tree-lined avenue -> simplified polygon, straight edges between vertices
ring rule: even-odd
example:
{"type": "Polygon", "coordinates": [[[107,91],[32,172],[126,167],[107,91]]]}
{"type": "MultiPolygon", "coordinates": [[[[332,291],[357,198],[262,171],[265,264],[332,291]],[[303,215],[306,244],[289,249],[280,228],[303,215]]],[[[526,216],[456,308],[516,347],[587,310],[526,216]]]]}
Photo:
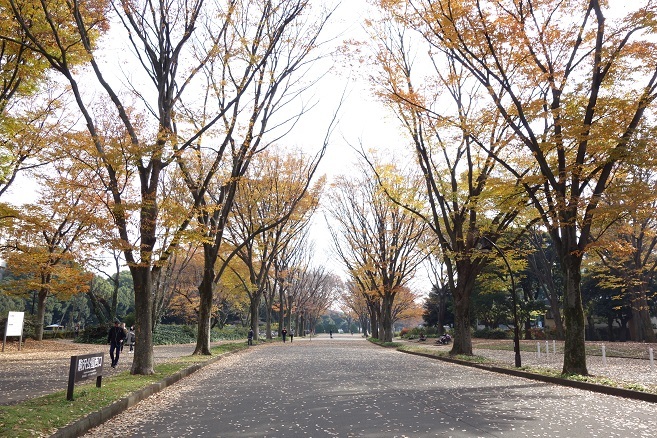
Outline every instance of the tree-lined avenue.
{"type": "Polygon", "coordinates": [[[487,372],[410,355],[372,345],[356,335],[343,334],[330,339],[327,335],[262,346],[222,359],[137,405],[85,436],[123,436],[182,437],[186,436],[265,437],[335,436],[398,437],[450,436],[455,437],[500,437],[653,436],[657,426],[654,405],[487,372]]]}

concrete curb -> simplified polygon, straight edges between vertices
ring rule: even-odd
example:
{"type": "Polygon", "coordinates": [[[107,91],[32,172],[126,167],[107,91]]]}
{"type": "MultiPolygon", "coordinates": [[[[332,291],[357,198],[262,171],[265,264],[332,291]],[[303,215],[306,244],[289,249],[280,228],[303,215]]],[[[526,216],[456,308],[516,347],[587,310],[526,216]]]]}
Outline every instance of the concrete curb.
{"type": "Polygon", "coordinates": [[[612,387],[588,382],[584,382],[549,376],[542,375],[516,369],[506,368],[498,366],[474,363],[462,360],[446,357],[441,357],[425,353],[401,350],[397,349],[400,352],[424,357],[479,369],[533,380],[591,391],[604,394],[653,403],[657,403],[657,394],[650,393],[621,388],[612,387]]]}
{"type": "Polygon", "coordinates": [[[81,436],[93,428],[98,426],[150,396],[158,392],[201,369],[226,357],[244,350],[238,350],[229,352],[213,357],[202,363],[196,364],[188,368],[182,370],[160,381],[133,393],[98,411],[92,413],[58,430],[50,438],[72,438],[81,436]]]}

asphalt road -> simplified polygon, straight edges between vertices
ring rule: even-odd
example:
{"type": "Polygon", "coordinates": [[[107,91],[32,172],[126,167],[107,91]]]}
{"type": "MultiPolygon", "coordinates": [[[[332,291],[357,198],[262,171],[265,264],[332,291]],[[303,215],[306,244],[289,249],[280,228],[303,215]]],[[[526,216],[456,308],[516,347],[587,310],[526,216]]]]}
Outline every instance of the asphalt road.
{"type": "Polygon", "coordinates": [[[657,436],[657,405],[507,376],[410,355],[375,346],[356,336],[343,335],[333,338],[295,339],[294,343],[278,343],[254,347],[245,352],[226,357],[140,403],[85,436],[158,437],[409,437],[652,437],[657,436]]]}

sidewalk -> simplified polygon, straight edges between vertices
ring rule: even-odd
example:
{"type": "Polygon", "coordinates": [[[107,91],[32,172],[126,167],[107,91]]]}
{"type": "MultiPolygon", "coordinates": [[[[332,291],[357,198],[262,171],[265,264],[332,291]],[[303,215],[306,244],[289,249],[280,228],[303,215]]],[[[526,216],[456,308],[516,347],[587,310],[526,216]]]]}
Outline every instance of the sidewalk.
{"type": "MultiPolygon", "coordinates": [[[[108,345],[82,344],[76,344],[69,340],[60,340],[44,341],[37,343],[28,339],[21,352],[17,350],[15,345],[7,345],[6,351],[0,354],[0,392],[3,396],[0,400],[0,405],[12,405],[28,399],[52,393],[57,391],[66,390],[71,356],[102,352],[105,353],[105,360],[109,362],[109,349],[108,345]]],[[[154,346],[154,359],[156,363],[162,363],[172,358],[190,355],[194,350],[195,344],[180,344],[174,345],[154,346]]],[[[103,376],[111,376],[129,370],[132,363],[132,354],[125,347],[120,357],[118,366],[114,368],[103,366],[103,376]]],[[[217,345],[221,342],[215,342],[210,345],[217,345]]]]}
{"type": "MultiPolygon", "coordinates": [[[[629,384],[642,385],[657,392],[657,363],[653,364],[655,368],[652,372],[649,359],[637,359],[610,357],[606,357],[606,364],[604,364],[602,356],[587,356],[587,366],[590,376],[605,377],[617,382],[629,384]]],[[[521,350],[521,360],[523,366],[539,367],[561,371],[563,366],[563,354],[554,354],[550,343],[550,354],[545,354],[545,341],[523,341],[526,345],[528,343],[533,347],[539,342],[541,346],[541,357],[539,358],[536,351],[532,352],[521,350]]],[[[514,351],[476,348],[476,345],[473,349],[473,355],[484,357],[500,364],[513,366],[515,362],[515,356],[514,351]]],[[[433,350],[450,352],[452,345],[436,345],[434,339],[430,338],[424,342],[395,339],[395,342],[433,350]]],[[[510,348],[513,341],[509,340],[510,348]]]]}

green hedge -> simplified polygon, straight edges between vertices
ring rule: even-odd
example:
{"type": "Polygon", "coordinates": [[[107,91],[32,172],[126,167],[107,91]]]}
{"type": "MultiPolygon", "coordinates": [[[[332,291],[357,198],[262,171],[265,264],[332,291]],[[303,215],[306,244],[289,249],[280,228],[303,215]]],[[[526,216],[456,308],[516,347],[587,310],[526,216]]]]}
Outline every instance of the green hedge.
{"type": "Polygon", "coordinates": [[[411,340],[419,338],[420,333],[424,333],[426,337],[438,337],[438,327],[425,327],[421,328],[415,327],[411,329],[402,329],[400,332],[400,337],[411,340]]]}
{"type": "MultiPolygon", "coordinates": [[[[197,328],[195,325],[158,325],[155,330],[153,336],[153,344],[158,345],[181,344],[196,342],[197,328]]],[[[106,344],[109,327],[101,326],[87,326],[75,340],[76,342],[94,344],[106,344]]],[[[248,327],[234,326],[227,326],[222,329],[214,328],[211,332],[211,341],[247,339],[248,327]]]]}
{"type": "Polygon", "coordinates": [[[507,331],[497,328],[493,329],[487,328],[479,330],[475,330],[472,335],[472,336],[476,338],[493,339],[506,339],[510,338],[509,334],[507,331]]]}

